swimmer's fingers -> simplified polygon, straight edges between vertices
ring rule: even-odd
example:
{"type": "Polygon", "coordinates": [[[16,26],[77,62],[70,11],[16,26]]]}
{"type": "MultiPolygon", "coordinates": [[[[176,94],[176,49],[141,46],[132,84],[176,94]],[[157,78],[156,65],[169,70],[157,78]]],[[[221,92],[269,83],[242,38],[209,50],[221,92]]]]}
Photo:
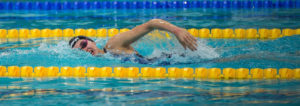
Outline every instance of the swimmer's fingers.
{"type": "Polygon", "coordinates": [[[197,50],[197,44],[196,40],[193,36],[188,33],[187,33],[186,37],[186,41],[189,46],[189,47],[192,51],[197,50]]]}
{"type": "Polygon", "coordinates": [[[195,37],[189,34],[189,38],[191,42],[193,45],[194,46],[197,48],[198,44],[197,46],[197,41],[195,37]]]}
{"type": "Polygon", "coordinates": [[[197,50],[195,45],[194,45],[193,41],[192,41],[188,39],[186,39],[185,42],[190,50],[194,51],[197,50]]]}
{"type": "Polygon", "coordinates": [[[186,51],[186,47],[187,47],[185,43],[186,42],[179,41],[180,43],[184,48],[186,51]]]}
{"type": "Polygon", "coordinates": [[[193,35],[189,34],[190,39],[194,41],[198,41],[197,40],[193,35]]]}
{"type": "Polygon", "coordinates": [[[195,41],[192,40],[189,35],[185,35],[184,40],[184,42],[189,49],[193,51],[198,50],[196,48],[195,41]]]}
{"type": "Polygon", "coordinates": [[[182,30],[176,34],[176,37],[180,43],[185,49],[188,48],[193,51],[198,49],[196,49],[197,46],[196,39],[185,30],[182,30]]]}
{"type": "Polygon", "coordinates": [[[196,37],[192,36],[193,41],[197,48],[197,46],[198,46],[196,37]]]}
{"type": "Polygon", "coordinates": [[[195,47],[199,46],[197,44],[197,40],[194,36],[189,33],[190,32],[185,31],[185,35],[188,40],[188,42],[193,43],[191,44],[195,47]]]}

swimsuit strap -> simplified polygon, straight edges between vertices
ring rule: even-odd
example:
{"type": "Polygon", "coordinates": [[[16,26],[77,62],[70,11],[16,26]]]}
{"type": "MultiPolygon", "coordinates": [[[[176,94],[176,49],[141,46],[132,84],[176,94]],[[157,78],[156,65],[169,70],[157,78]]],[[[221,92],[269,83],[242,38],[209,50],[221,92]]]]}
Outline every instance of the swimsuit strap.
{"type": "Polygon", "coordinates": [[[103,49],[104,53],[107,53],[107,51],[105,47],[103,49]]]}
{"type": "Polygon", "coordinates": [[[141,58],[145,58],[137,52],[136,51],[135,55],[141,58]]]}

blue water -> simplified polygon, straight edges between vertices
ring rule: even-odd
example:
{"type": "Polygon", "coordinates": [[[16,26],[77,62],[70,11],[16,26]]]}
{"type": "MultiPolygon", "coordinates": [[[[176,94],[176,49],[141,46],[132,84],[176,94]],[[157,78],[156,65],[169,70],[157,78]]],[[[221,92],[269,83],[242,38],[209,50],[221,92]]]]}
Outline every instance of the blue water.
{"type": "Polygon", "coordinates": [[[0,104],[5,105],[98,105],[167,105],[213,105],[253,105],[257,104],[262,105],[279,105],[277,104],[286,105],[299,105],[300,91],[300,82],[296,80],[216,80],[181,80],[159,79],[155,80],[139,79],[132,80],[124,79],[87,79],[81,78],[77,79],[73,78],[61,79],[62,78],[48,79],[32,79],[10,78],[0,78],[0,104]]]}
{"type": "Polygon", "coordinates": [[[32,10],[13,10],[9,11],[5,10],[0,11],[0,28],[7,29],[17,28],[18,29],[23,28],[27,28],[31,29],[36,28],[51,28],[49,29],[61,28],[63,29],[68,28],[132,28],[154,18],[158,18],[166,20],[178,26],[186,28],[299,28],[300,26],[300,13],[299,9],[283,9],[285,8],[277,9],[208,9],[196,8],[184,9],[124,9],[126,10],[119,9],[115,10],[115,9],[86,10],[76,10],[57,11],[53,10],[49,11],[42,10],[38,11],[32,10]]]}
{"type": "MultiPolygon", "coordinates": [[[[174,80],[170,79],[101,79],[69,78],[34,78],[0,78],[0,105],[102,105],[169,105],[173,104],[184,105],[208,105],[212,104],[221,105],[239,105],[246,104],[253,105],[257,104],[262,105],[276,105],[280,104],[291,105],[299,105],[299,80],[190,80],[178,79],[174,80]]],[[[174,37],[170,39],[160,39],[153,37],[149,34],[132,46],[145,57],[160,57],[163,53],[174,54],[171,58],[161,58],[156,61],[143,64],[130,59],[126,61],[121,57],[116,58],[108,54],[96,57],[82,51],[72,49],[67,45],[69,38],[47,38],[33,39],[25,41],[7,41],[7,39],[1,39],[0,46],[0,65],[5,66],[56,66],[60,67],[65,66],[69,66],[73,67],[80,66],[89,67],[93,66],[100,67],[106,66],[143,67],[190,67],[194,68],[201,67],[209,68],[213,67],[220,68],[230,67],[235,68],[300,68],[300,36],[298,35],[271,40],[249,40],[227,39],[198,39],[198,50],[194,52],[188,50],[184,50],[174,37]],[[186,57],[178,56],[185,53],[186,57]]],[[[163,9],[159,10],[145,9],[147,10],[91,10],[69,11],[0,11],[0,28],[5,29],[18,28],[40,28],[74,28],[132,28],[152,18],[161,18],[181,27],[188,28],[299,28],[299,9],[163,9]]],[[[96,42],[98,47],[103,47],[107,41],[107,38],[93,38],[96,42]]],[[[164,32],[152,32],[152,35],[164,35],[164,32]]]]}
{"type": "MultiPolygon", "coordinates": [[[[198,39],[198,50],[194,52],[188,50],[184,50],[183,48],[174,37],[171,39],[161,39],[155,38],[149,35],[132,45],[139,53],[147,58],[161,57],[161,58],[151,62],[143,63],[134,60],[137,58],[131,57],[127,59],[127,56],[121,57],[115,57],[109,54],[100,55],[100,57],[96,57],[86,52],[75,49],[71,49],[68,45],[68,42],[64,40],[40,39],[29,40],[25,42],[9,42],[1,44],[1,47],[15,47],[1,50],[0,57],[0,61],[1,65],[6,66],[16,65],[19,66],[56,66],[60,67],[65,66],[69,66],[74,67],[79,66],[90,67],[94,66],[99,67],[109,66],[113,67],[118,66],[131,67],[129,66],[144,67],[193,67],[191,68],[204,67],[209,68],[213,67],[224,68],[228,67],[237,68],[299,68],[300,64],[300,59],[299,54],[300,46],[298,42],[300,41],[300,36],[283,37],[283,38],[272,40],[247,40],[225,39],[198,39]],[[171,58],[164,57],[162,53],[172,54],[171,58]],[[185,53],[185,57],[179,56],[185,53]]],[[[103,48],[108,39],[105,38],[95,38],[98,48],[103,48]]]]}

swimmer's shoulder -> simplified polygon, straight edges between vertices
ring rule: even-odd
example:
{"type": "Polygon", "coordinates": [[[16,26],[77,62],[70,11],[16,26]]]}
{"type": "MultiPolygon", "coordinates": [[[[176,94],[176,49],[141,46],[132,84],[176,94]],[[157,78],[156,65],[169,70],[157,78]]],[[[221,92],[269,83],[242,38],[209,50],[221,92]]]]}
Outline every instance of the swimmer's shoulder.
{"type": "Polygon", "coordinates": [[[125,54],[138,54],[138,52],[132,47],[131,46],[127,47],[115,46],[111,46],[107,44],[103,49],[107,50],[106,51],[111,53],[120,55],[125,54]]]}

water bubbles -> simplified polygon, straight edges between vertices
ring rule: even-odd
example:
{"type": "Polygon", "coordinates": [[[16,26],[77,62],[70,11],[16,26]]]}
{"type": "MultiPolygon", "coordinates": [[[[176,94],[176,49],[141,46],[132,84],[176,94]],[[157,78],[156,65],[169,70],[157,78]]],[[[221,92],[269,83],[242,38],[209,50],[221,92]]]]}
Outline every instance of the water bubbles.
{"type": "Polygon", "coordinates": [[[146,58],[153,59],[156,61],[152,61],[148,64],[160,64],[163,62],[167,62],[171,64],[193,63],[201,62],[201,61],[220,57],[219,53],[217,52],[216,52],[215,48],[211,47],[206,44],[206,40],[201,40],[197,41],[198,47],[197,46],[197,51],[184,50],[184,49],[175,38],[169,39],[163,39],[159,40],[148,38],[150,37],[145,37],[144,39],[138,43],[137,42],[136,48],[138,51],[145,52],[150,52],[150,54],[146,55],[146,58]],[[141,42],[146,40],[150,40],[150,42],[148,41],[147,43],[143,42],[141,42]],[[148,43],[156,44],[155,45],[147,44],[148,43]]]}

